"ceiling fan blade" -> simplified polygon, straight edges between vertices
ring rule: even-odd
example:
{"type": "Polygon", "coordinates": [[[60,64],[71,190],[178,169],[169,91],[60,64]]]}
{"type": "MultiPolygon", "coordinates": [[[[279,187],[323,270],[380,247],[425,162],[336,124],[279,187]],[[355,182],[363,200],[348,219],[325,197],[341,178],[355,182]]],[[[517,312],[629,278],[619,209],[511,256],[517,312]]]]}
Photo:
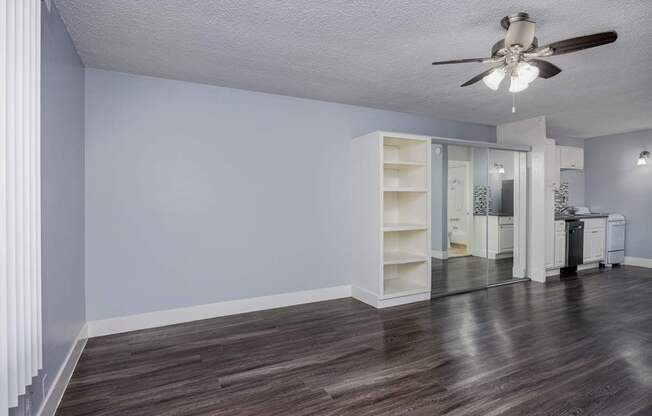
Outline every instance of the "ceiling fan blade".
{"type": "Polygon", "coordinates": [[[560,68],[553,64],[543,60],[533,59],[528,61],[531,65],[536,66],[539,70],[539,77],[545,79],[550,78],[562,72],[561,68],[560,68]]]}
{"type": "Polygon", "coordinates": [[[527,50],[534,40],[535,28],[535,23],[527,20],[522,20],[513,22],[510,24],[505,39],[505,45],[509,47],[515,45],[520,45],[523,49],[527,50]]]}
{"type": "Polygon", "coordinates": [[[538,48],[541,49],[548,47],[552,50],[552,55],[559,55],[574,52],[607,44],[615,42],[618,36],[616,31],[609,31],[590,35],[573,38],[551,43],[551,44],[538,48]]]}
{"type": "Polygon", "coordinates": [[[476,62],[481,63],[492,59],[490,58],[470,58],[468,59],[451,60],[445,61],[441,61],[433,62],[432,65],[457,64],[460,63],[469,63],[476,62]]]}
{"type": "Polygon", "coordinates": [[[491,68],[477,75],[461,85],[461,87],[469,86],[470,85],[474,84],[479,81],[487,75],[492,71],[495,69],[491,68]]]}

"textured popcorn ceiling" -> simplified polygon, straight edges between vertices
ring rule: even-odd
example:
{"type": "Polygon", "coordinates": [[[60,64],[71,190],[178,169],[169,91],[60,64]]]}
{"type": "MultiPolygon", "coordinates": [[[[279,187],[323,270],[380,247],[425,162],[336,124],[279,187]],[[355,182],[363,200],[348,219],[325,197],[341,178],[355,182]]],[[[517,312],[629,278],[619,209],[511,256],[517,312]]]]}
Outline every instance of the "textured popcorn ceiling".
{"type": "Polygon", "coordinates": [[[494,124],[546,114],[552,135],[589,137],[652,127],[652,0],[532,0],[514,1],[476,0],[78,0],[56,0],[58,6],[84,63],[90,67],[394,110],[444,118],[494,124]],[[498,22],[503,15],[518,11],[528,11],[537,23],[537,35],[542,43],[614,29],[620,34],[616,44],[549,59],[564,70],[556,78],[535,81],[528,90],[517,95],[518,113],[511,115],[511,95],[504,90],[494,93],[481,83],[462,89],[459,85],[485,68],[482,64],[472,64],[431,67],[432,60],[487,56],[493,43],[505,35],[498,22]]]}

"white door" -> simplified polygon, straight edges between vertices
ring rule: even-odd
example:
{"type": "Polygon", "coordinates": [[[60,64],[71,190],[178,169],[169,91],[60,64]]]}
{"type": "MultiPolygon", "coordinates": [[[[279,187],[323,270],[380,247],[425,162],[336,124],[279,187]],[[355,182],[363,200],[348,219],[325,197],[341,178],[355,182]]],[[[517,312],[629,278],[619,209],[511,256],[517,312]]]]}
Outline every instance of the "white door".
{"type": "Polygon", "coordinates": [[[591,234],[591,257],[593,261],[598,261],[604,259],[605,245],[605,236],[603,230],[593,230],[591,234]]]}
{"type": "Polygon", "coordinates": [[[467,188],[468,184],[467,171],[467,166],[463,164],[453,166],[451,161],[448,170],[448,229],[450,233],[450,239],[452,243],[468,244],[468,195],[467,188]]]}

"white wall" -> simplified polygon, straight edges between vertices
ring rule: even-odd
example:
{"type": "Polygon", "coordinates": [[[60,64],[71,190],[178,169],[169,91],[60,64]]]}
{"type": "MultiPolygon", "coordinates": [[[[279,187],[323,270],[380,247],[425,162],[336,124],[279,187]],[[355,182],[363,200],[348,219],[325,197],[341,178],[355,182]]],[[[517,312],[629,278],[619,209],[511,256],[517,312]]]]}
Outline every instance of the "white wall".
{"type": "Polygon", "coordinates": [[[497,126],[497,142],[507,144],[521,144],[531,146],[531,150],[528,154],[528,174],[527,253],[527,274],[532,280],[545,283],[545,222],[544,207],[545,181],[544,177],[546,130],[546,121],[544,116],[505,124],[497,126]]]}
{"type": "Polygon", "coordinates": [[[433,119],[392,112],[90,69],[86,70],[86,279],[88,320],[92,320],[228,300],[349,284],[351,280],[351,219],[350,142],[353,137],[378,129],[478,140],[496,140],[494,127],[433,119]]]}

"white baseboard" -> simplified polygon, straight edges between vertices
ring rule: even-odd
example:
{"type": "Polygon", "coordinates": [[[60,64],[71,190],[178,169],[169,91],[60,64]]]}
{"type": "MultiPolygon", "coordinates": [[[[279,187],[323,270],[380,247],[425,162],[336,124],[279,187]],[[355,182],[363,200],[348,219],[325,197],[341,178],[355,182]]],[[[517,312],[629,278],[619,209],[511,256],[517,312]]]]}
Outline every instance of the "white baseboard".
{"type": "Polygon", "coordinates": [[[340,286],[287,293],[200,305],[125,316],[88,322],[88,331],[89,337],[95,337],[157,327],[236,314],[296,305],[321,301],[343,298],[351,296],[351,285],[340,286]]]}
{"type": "Polygon", "coordinates": [[[553,269],[547,269],[546,272],[546,277],[560,276],[560,268],[555,268],[553,269]]]}
{"type": "Polygon", "coordinates": [[[37,414],[39,416],[54,416],[59,405],[78,362],[86,345],[88,337],[88,327],[85,323],[71,347],[48,392],[37,414]]]}
{"type": "Polygon", "coordinates": [[[652,268],[652,259],[626,256],[625,259],[625,265],[638,266],[636,267],[652,268]]]}
{"type": "Polygon", "coordinates": [[[377,309],[377,301],[380,297],[379,295],[371,292],[367,290],[356,286],[352,286],[351,295],[352,297],[365,303],[377,309]]]}
{"type": "Polygon", "coordinates": [[[590,263],[579,265],[577,267],[577,271],[590,270],[588,269],[598,268],[599,266],[599,262],[592,262],[594,263],[590,263]]]}
{"type": "Polygon", "coordinates": [[[380,296],[365,289],[354,286],[352,288],[352,297],[365,303],[377,309],[385,308],[423,301],[431,300],[431,294],[430,290],[419,293],[415,293],[408,295],[400,296],[389,298],[383,298],[380,296]]]}
{"type": "Polygon", "coordinates": [[[431,257],[444,260],[448,259],[448,252],[446,251],[432,250],[431,255],[431,257]]]}

